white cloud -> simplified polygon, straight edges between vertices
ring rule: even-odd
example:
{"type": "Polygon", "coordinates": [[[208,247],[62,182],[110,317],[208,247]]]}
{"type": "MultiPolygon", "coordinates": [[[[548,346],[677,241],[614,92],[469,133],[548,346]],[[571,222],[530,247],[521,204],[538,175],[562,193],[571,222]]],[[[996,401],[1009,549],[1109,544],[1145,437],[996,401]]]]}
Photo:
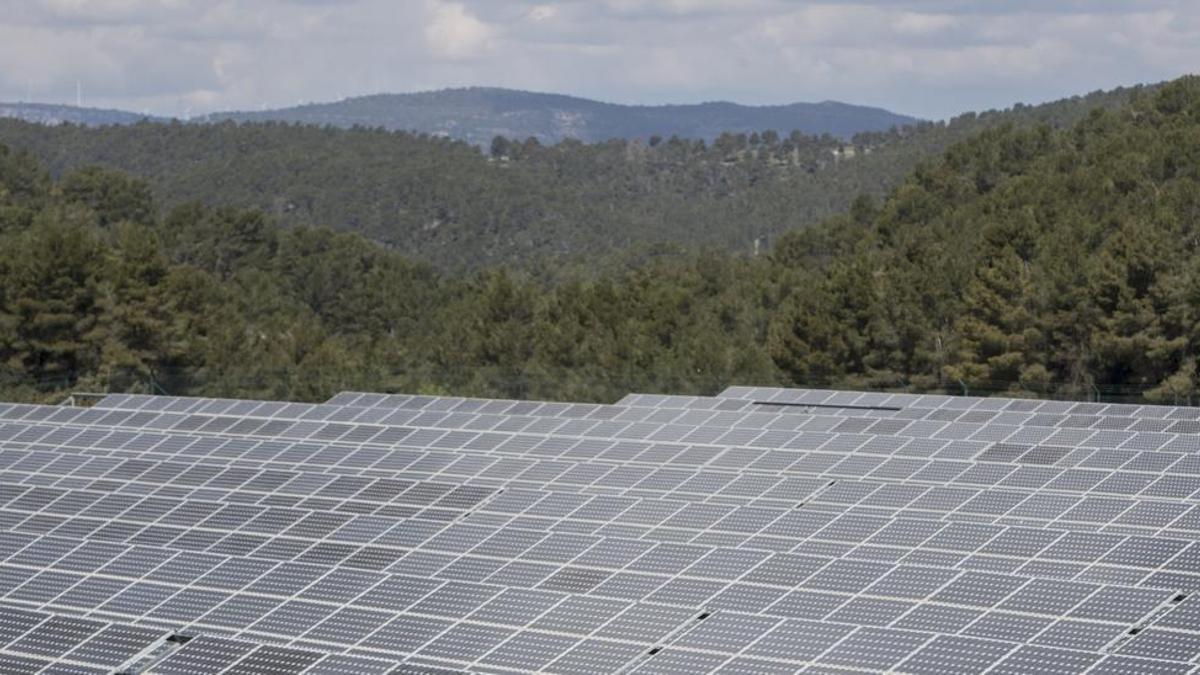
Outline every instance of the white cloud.
{"type": "Polygon", "coordinates": [[[557,15],[558,11],[554,5],[534,5],[529,11],[527,15],[530,20],[541,22],[551,20],[557,15]]]}
{"type": "Polygon", "coordinates": [[[37,0],[29,5],[32,11],[48,22],[87,25],[110,25],[143,20],[152,17],[158,20],[168,20],[181,14],[188,14],[193,12],[186,0],[37,0]]]}
{"type": "Polygon", "coordinates": [[[895,22],[895,31],[899,34],[930,36],[958,26],[960,22],[954,16],[943,14],[926,14],[910,12],[903,12],[895,22]]]}
{"type": "Polygon", "coordinates": [[[164,113],[286,105],[347,95],[480,84],[562,92],[614,101],[654,103],[723,99],[760,103],[837,99],[883,106],[935,118],[967,110],[1043,100],[1123,84],[1172,78],[1200,63],[1200,4],[1190,0],[1012,0],[1001,3],[970,0],[311,0],[0,0],[0,100],[24,98],[28,86],[40,100],[73,100],[76,80],[82,80],[87,102],[164,113]]]}
{"type": "Polygon", "coordinates": [[[619,15],[668,16],[743,14],[759,12],[778,5],[778,0],[601,0],[598,4],[619,15]]]}
{"type": "Polygon", "coordinates": [[[425,39],[431,53],[435,58],[452,59],[468,59],[477,57],[485,51],[493,39],[495,32],[493,28],[476,17],[462,3],[431,0],[429,5],[428,18],[424,31],[425,39]]]}

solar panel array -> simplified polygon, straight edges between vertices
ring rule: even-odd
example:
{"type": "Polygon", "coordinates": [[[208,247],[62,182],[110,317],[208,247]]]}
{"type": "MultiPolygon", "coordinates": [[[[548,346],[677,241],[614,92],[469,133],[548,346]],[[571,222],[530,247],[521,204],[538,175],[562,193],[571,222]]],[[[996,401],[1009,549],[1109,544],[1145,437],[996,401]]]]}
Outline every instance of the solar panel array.
{"type": "Polygon", "coordinates": [[[1200,409],[733,387],[716,397],[634,395],[607,405],[344,393],[323,404],[112,395],[91,409],[0,404],[0,673],[435,673],[442,672],[663,673],[819,673],[853,670],[923,673],[1183,673],[1200,671],[1200,409]]]}

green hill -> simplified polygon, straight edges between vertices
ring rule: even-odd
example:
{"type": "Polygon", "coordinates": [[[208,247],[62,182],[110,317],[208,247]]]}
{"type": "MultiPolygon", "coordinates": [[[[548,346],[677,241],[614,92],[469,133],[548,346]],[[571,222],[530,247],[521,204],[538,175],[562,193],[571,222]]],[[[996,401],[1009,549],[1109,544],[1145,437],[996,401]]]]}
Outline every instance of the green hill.
{"type": "Polygon", "coordinates": [[[664,245],[683,249],[707,246],[744,254],[762,248],[782,234],[845,211],[860,193],[882,198],[921,162],[936,156],[953,143],[998,124],[1068,126],[1096,107],[1117,108],[1141,90],[1134,88],[1069,99],[1052,104],[960,116],[953,121],[856,136],[852,143],[800,134],[724,134],[710,144],[670,138],[649,143],[618,141],[590,144],[568,141],[550,147],[536,142],[499,141],[485,154],[468,144],[427,136],[367,129],[345,130],[273,123],[200,125],[146,123],[117,127],[47,126],[0,120],[0,142],[32,152],[58,176],[82,166],[98,165],[131,173],[148,181],[159,203],[168,207],[191,201],[264,210],[284,226],[321,225],[362,233],[410,256],[445,269],[476,269],[502,263],[530,267],[546,259],[585,258],[591,263],[620,252],[664,245]]]}
{"type": "MultiPolygon", "coordinates": [[[[564,271],[553,285],[507,269],[447,275],[353,234],[303,227],[279,228],[259,211],[184,204],[161,217],[148,183],[108,170],[68,171],[55,182],[31,155],[0,149],[0,386],[5,398],[51,398],[69,389],[136,389],[175,393],[319,399],[341,389],[428,391],[501,396],[606,400],[630,391],[711,392],[731,383],[789,384],[1188,402],[1200,397],[1196,365],[1200,342],[1200,77],[1175,81],[1116,110],[1097,108],[1069,127],[1005,124],[984,129],[913,172],[885,199],[857,198],[846,213],[780,237],[770,254],[749,259],[717,251],[647,259],[597,276],[564,271]]],[[[238,188],[234,173],[219,185],[238,188]]]]}
{"type": "Polygon", "coordinates": [[[948,150],[939,162],[921,167],[878,207],[865,203],[815,229],[791,233],[775,250],[775,263],[810,277],[805,293],[792,295],[776,313],[768,342],[774,361],[796,382],[894,383],[984,392],[998,390],[1050,393],[1064,388],[1077,396],[1147,392],[1172,400],[1193,400],[1196,394],[1196,357],[1200,336],[1197,214],[1200,200],[1200,77],[1180,79],[1116,112],[1097,109],[1070,128],[1004,126],[988,130],[948,150]]]}
{"type": "Polygon", "coordinates": [[[70,106],[72,105],[37,103],[0,103],[0,118],[17,119],[28,122],[49,125],[69,124],[91,126],[134,124],[147,119],[160,119],[152,116],[119,110],[70,106]]]}
{"type": "Polygon", "coordinates": [[[486,146],[497,136],[521,139],[534,138],[545,145],[571,139],[587,142],[674,136],[711,141],[723,133],[749,133],[766,129],[817,135],[827,134],[846,139],[859,132],[880,131],[915,123],[917,119],[876,108],[830,102],[751,107],[722,101],[687,105],[642,106],[613,104],[569,96],[484,87],[475,87],[406,94],[381,94],[258,112],[233,112],[210,114],[199,121],[280,122],[347,128],[355,126],[426,133],[486,146]]]}

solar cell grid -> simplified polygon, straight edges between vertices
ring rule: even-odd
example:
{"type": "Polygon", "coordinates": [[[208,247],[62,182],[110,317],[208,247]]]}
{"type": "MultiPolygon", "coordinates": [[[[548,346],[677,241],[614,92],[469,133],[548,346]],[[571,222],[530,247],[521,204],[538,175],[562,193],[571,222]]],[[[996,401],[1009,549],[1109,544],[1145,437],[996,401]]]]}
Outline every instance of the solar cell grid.
{"type": "MultiPolygon", "coordinates": [[[[21,490],[0,493],[4,528],[46,539],[56,575],[40,579],[10,559],[0,568],[17,582],[4,593],[30,605],[46,595],[66,608],[96,612],[139,583],[143,588],[115,606],[134,616],[184,616],[195,631],[231,631],[304,653],[302,668],[324,664],[319,649],[393,650],[392,621],[442,629],[400,655],[461,668],[491,663],[518,670],[569,672],[596,664],[671,672],[774,666],[788,673],[808,665],[892,667],[890,648],[918,635],[927,639],[899,655],[918,673],[955,664],[944,645],[1000,641],[1009,656],[978,657],[1006,669],[1040,653],[1069,666],[1071,650],[1095,653],[1102,636],[1126,630],[1125,615],[1095,616],[1138,584],[1152,584],[1127,604],[1158,602],[1137,618],[1145,621],[1189,583],[1194,567],[1165,572],[1196,537],[1188,484],[1165,472],[1188,456],[1179,451],[1186,426],[1146,425],[1119,438],[1101,437],[1089,428],[1130,410],[942,397],[767,392],[769,396],[840,405],[893,406],[900,410],[766,408],[748,400],[631,396],[615,407],[345,394],[323,406],[121,396],[79,415],[35,406],[6,408],[0,464],[21,490]],[[811,655],[735,657],[732,645],[720,659],[701,644],[675,643],[650,655],[619,621],[639,606],[652,623],[668,609],[689,617],[715,609],[712,644],[768,631],[717,629],[819,617],[857,637],[811,655]],[[153,565],[121,563],[103,583],[78,583],[68,551],[56,551],[57,528],[111,548],[151,543],[153,565]],[[574,598],[619,603],[607,641],[587,637],[606,630],[585,622],[572,639],[534,624],[574,598]],[[1043,614],[1049,622],[1030,635],[1008,631],[956,643],[948,638],[985,618],[1015,612],[1043,614]],[[1037,428],[1047,430],[1024,454],[989,464],[988,447],[1037,428]],[[513,592],[548,594],[554,605],[511,613],[484,609],[513,592]],[[385,579],[436,584],[407,603],[375,592],[385,579]],[[815,563],[806,574],[768,572],[788,555],[815,563]],[[1053,622],[1076,595],[1095,588],[1067,622],[1053,622]],[[1036,593],[1037,583],[1075,578],[1064,590],[1036,593]],[[248,587],[266,595],[268,604],[239,599],[248,587]],[[1109,529],[1112,539],[1060,541],[1109,529]],[[921,575],[935,574],[919,594],[911,583],[921,575]],[[286,564],[309,574],[270,576],[286,564]],[[55,420],[30,433],[29,420],[55,420]],[[95,509],[112,496],[126,501],[95,509]]],[[[1184,412],[1145,411],[1144,420],[1186,419],[1184,412]]],[[[286,651],[270,663],[294,664],[286,651]]]]}

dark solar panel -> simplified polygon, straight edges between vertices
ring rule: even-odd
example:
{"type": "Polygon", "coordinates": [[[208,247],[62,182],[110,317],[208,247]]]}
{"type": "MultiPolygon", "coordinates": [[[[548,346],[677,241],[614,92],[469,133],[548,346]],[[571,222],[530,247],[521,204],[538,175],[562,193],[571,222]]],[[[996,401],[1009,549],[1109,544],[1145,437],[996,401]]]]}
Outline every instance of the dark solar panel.
{"type": "Polygon", "coordinates": [[[0,672],[139,671],[160,673],[515,672],[770,673],[839,669],[924,673],[1009,672],[1190,672],[1200,657],[1200,614],[1192,606],[1200,587],[1200,428],[1191,409],[735,387],[716,397],[630,395],[614,406],[345,393],[322,405],[113,395],[91,410],[0,404],[0,672]]]}

